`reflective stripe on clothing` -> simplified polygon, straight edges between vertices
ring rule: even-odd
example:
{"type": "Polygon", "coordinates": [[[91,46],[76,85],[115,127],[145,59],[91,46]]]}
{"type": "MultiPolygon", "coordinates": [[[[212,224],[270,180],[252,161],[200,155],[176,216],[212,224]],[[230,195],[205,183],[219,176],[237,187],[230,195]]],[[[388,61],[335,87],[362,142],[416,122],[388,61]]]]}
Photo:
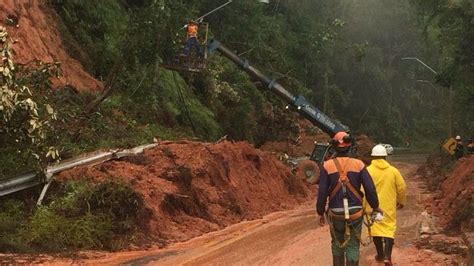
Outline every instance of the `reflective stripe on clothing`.
{"type": "MultiPolygon", "coordinates": [[[[377,208],[379,204],[374,184],[362,161],[348,157],[337,157],[337,158],[345,168],[347,172],[347,177],[352,186],[359,192],[361,197],[365,197],[360,191],[363,186],[367,194],[365,196],[372,207],[377,208]]],[[[316,207],[318,215],[322,215],[325,213],[327,200],[330,194],[336,186],[339,181],[339,174],[336,166],[333,160],[327,160],[324,164],[320,171],[321,172],[316,207]]],[[[343,192],[341,188],[330,201],[329,199],[329,208],[343,208],[343,192]]],[[[361,206],[362,202],[351,191],[347,191],[347,195],[349,207],[357,206],[361,206]]]]}
{"type": "MultiPolygon", "coordinates": [[[[344,212],[344,208],[331,208],[330,210],[334,212],[344,212]]],[[[353,206],[348,208],[350,209],[348,210],[357,209],[362,209],[362,206],[353,206]]]]}

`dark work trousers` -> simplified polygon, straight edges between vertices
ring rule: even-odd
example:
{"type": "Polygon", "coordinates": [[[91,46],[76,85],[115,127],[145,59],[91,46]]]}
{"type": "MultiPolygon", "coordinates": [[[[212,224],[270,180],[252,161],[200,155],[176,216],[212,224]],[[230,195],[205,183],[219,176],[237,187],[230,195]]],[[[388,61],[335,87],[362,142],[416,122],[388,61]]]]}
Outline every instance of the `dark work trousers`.
{"type": "Polygon", "coordinates": [[[377,253],[377,260],[386,260],[391,261],[392,250],[394,242],[394,238],[382,237],[373,237],[373,241],[375,245],[377,253]]]}
{"type": "Polygon", "coordinates": [[[184,49],[184,53],[187,57],[190,53],[192,48],[195,47],[196,47],[197,54],[201,59],[203,56],[203,54],[202,49],[196,37],[190,37],[186,42],[184,49]]]}
{"type": "MultiPolygon", "coordinates": [[[[346,247],[344,248],[339,247],[338,243],[342,243],[345,239],[345,235],[346,221],[333,220],[334,234],[335,235],[331,234],[332,240],[332,252],[333,256],[338,257],[344,257],[344,253],[348,262],[359,262],[359,255],[360,243],[359,238],[361,234],[363,221],[363,217],[361,217],[351,222],[350,239],[346,247]]],[[[351,209],[349,214],[354,214],[361,209],[351,209]]],[[[343,212],[335,212],[335,214],[342,215],[345,213],[343,212]]]]}

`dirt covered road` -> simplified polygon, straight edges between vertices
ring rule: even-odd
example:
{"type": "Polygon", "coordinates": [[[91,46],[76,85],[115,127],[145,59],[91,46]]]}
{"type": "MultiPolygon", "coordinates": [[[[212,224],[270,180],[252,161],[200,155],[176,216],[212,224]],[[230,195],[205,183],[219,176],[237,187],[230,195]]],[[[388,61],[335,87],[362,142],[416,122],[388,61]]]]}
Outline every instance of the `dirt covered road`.
{"type": "MultiPolygon", "coordinates": [[[[80,260],[80,263],[103,264],[152,265],[298,265],[328,265],[332,264],[328,226],[322,227],[318,226],[314,209],[314,202],[309,202],[294,210],[278,212],[268,215],[261,219],[242,222],[218,231],[201,236],[185,242],[174,244],[164,249],[151,249],[147,251],[139,251],[108,254],[94,254],[95,259],[80,260]]],[[[420,156],[410,157],[404,156],[392,158],[393,163],[400,169],[408,184],[408,200],[407,207],[399,213],[399,230],[393,257],[396,265],[450,265],[460,259],[455,257],[417,249],[414,245],[423,216],[424,209],[419,203],[422,198],[421,182],[414,179],[416,170],[423,160],[420,156]]],[[[374,265],[373,260],[374,255],[373,246],[362,249],[361,265],[374,265]]]]}
{"type": "Polygon", "coordinates": [[[183,243],[175,244],[165,249],[160,249],[143,252],[128,252],[108,255],[104,258],[82,261],[87,263],[98,264],[157,265],[205,265],[209,264],[218,265],[312,265],[316,262],[326,265],[331,264],[330,251],[330,242],[328,228],[318,228],[312,204],[307,204],[295,210],[274,213],[257,220],[247,221],[228,227],[223,230],[207,234],[183,243]]]}

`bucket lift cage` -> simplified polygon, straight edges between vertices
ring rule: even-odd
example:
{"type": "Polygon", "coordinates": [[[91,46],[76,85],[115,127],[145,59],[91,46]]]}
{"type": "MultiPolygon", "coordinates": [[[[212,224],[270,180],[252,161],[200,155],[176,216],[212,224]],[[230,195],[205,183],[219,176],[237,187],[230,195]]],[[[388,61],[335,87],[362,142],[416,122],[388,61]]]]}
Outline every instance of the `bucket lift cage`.
{"type": "Polygon", "coordinates": [[[198,54],[191,51],[188,56],[180,56],[182,52],[178,52],[175,59],[171,63],[167,64],[163,64],[162,66],[167,69],[186,72],[199,72],[206,68],[207,61],[208,55],[208,39],[209,23],[203,21],[200,25],[200,32],[204,32],[204,39],[200,42],[201,50],[203,53],[203,57],[199,58],[198,54]]]}

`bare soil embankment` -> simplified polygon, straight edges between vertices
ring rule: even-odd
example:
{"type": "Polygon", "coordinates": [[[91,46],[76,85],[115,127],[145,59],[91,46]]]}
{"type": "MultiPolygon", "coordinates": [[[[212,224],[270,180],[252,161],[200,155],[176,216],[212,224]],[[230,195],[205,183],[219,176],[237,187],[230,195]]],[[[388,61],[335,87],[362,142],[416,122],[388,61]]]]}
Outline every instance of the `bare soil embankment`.
{"type": "Polygon", "coordinates": [[[260,149],[277,154],[278,155],[286,154],[291,157],[300,157],[309,155],[313,150],[315,141],[322,142],[328,142],[330,139],[330,137],[312,124],[312,123],[305,119],[301,119],[296,123],[298,126],[298,132],[292,136],[290,134],[286,140],[280,141],[270,141],[263,144],[260,149]]]}
{"type": "Polygon", "coordinates": [[[58,18],[53,9],[48,6],[48,1],[30,0],[3,0],[0,5],[0,25],[5,26],[10,35],[15,53],[15,62],[22,65],[30,65],[38,60],[45,63],[49,63],[60,62],[62,73],[61,77],[52,79],[53,87],[71,86],[80,91],[100,90],[103,86],[102,83],[97,80],[87,73],[79,62],[73,59],[68,55],[57,26],[57,22],[58,18]]]}
{"type": "MultiPolygon", "coordinates": [[[[308,156],[312,153],[316,140],[316,142],[327,143],[332,139],[327,134],[323,132],[306,119],[301,119],[297,122],[298,126],[298,133],[292,136],[290,134],[287,139],[283,141],[270,141],[263,144],[260,149],[280,155],[286,154],[291,157],[299,157],[308,156]]],[[[370,164],[370,153],[375,143],[372,139],[365,135],[359,135],[355,137],[358,147],[358,156],[365,162],[370,164]]]]}
{"type": "Polygon", "coordinates": [[[473,216],[474,208],[474,199],[473,195],[474,189],[474,155],[467,155],[453,163],[452,158],[446,157],[431,157],[427,165],[421,169],[421,173],[426,176],[428,184],[431,184],[431,188],[436,190],[437,193],[431,198],[426,201],[427,208],[435,215],[439,217],[444,228],[449,229],[459,229],[462,225],[466,230],[474,231],[474,220],[473,216]]]}
{"type": "Polygon", "coordinates": [[[118,178],[128,183],[143,196],[146,205],[152,213],[149,223],[149,235],[156,241],[163,243],[182,241],[216,230],[241,221],[255,219],[272,212],[292,208],[315,197],[303,180],[295,178],[287,167],[271,155],[256,149],[247,142],[224,142],[213,144],[185,141],[176,142],[159,142],[159,147],[147,151],[142,155],[120,161],[111,161],[96,166],[80,168],[61,173],[57,180],[89,180],[93,182],[118,178]]]}

